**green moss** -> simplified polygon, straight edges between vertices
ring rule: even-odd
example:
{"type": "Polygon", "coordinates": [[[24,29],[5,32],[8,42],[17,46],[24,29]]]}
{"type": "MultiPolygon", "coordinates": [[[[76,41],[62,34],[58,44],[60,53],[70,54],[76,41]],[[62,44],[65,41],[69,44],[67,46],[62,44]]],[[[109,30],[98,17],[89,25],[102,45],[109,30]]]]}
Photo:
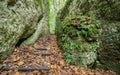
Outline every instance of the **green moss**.
{"type": "Polygon", "coordinates": [[[95,62],[96,58],[97,49],[99,46],[98,42],[97,42],[99,34],[99,28],[100,30],[99,24],[98,22],[89,16],[89,17],[85,15],[86,16],[82,15],[74,15],[66,17],[64,21],[62,22],[58,32],[59,36],[58,34],[58,42],[61,49],[63,50],[64,54],[63,54],[66,61],[67,62],[71,64],[87,67],[88,67],[88,65],[95,62]],[[87,56],[84,56],[85,55],[87,56]],[[87,57],[88,56],[90,57],[87,57]]]}
{"type": "MultiPolygon", "coordinates": [[[[98,63],[99,67],[101,68],[105,68],[110,69],[114,71],[119,72],[120,68],[119,67],[120,61],[119,63],[120,51],[120,44],[119,40],[120,36],[120,22],[119,24],[120,19],[119,15],[120,11],[119,4],[120,6],[120,1],[118,0],[93,0],[95,1],[89,0],[72,0],[70,3],[70,0],[68,2],[67,9],[65,6],[64,9],[61,11],[64,13],[59,13],[58,15],[56,27],[56,32],[58,35],[59,45],[63,50],[64,53],[69,53],[70,56],[64,56],[66,60],[69,58],[71,62],[72,59],[72,64],[78,64],[82,65],[82,64],[83,63],[78,63],[80,62],[84,61],[81,56],[81,54],[84,54],[85,49],[83,48],[88,48],[86,49],[89,50],[89,47],[94,48],[94,50],[95,52],[92,52],[91,54],[97,52],[98,53],[97,55],[100,63],[98,63]],[[80,32],[80,36],[78,37],[71,38],[70,36],[74,36],[75,36],[75,34],[73,35],[70,33],[72,32],[72,27],[70,27],[69,26],[71,26],[71,22],[67,21],[66,18],[68,16],[71,18],[69,15],[81,14],[81,13],[85,15],[91,16],[94,21],[96,25],[93,27],[89,29],[89,32],[85,30],[84,24],[85,19],[83,19],[83,28],[78,28],[79,30],[84,29],[80,32]],[[68,45],[69,41],[64,41],[60,42],[61,38],[65,38],[64,37],[67,39],[68,37],[71,42],[74,41],[78,46],[73,49],[77,48],[81,50],[67,50],[69,49],[70,45],[68,45]],[[100,26],[99,25],[96,21],[94,17],[96,17],[96,19],[100,21],[101,25],[101,31],[99,31],[103,34],[100,34],[99,40],[96,39],[98,39],[98,35],[96,35],[98,32],[97,33],[95,32],[100,30],[96,28],[100,26]],[[64,33],[63,29],[66,27],[66,31],[68,31],[71,35],[69,36],[67,33],[68,32],[64,33]],[[63,47],[64,43],[69,47],[66,47],[64,51],[63,47]],[[96,50],[98,46],[99,43],[101,43],[99,50],[96,50]],[[97,46],[92,47],[91,44],[95,44],[97,46]],[[62,34],[65,36],[60,36],[62,34]],[[87,44],[83,44],[85,43],[89,43],[87,44]],[[64,23],[61,22],[65,21],[64,22],[64,23]],[[106,22],[110,21],[109,22],[109,23],[106,22]],[[68,27],[67,27],[67,25],[68,23],[68,27]],[[61,34],[58,33],[62,32],[61,33],[61,34]],[[86,45],[88,46],[86,47],[85,45],[86,45]],[[81,46],[81,48],[78,47],[81,46]],[[76,59],[74,58],[77,57],[76,59]],[[77,63],[74,62],[79,62],[77,63]],[[79,37],[79,41],[78,39],[79,37]],[[90,43],[90,47],[89,45],[90,43]],[[94,14],[91,14],[92,13],[94,14]]],[[[83,64],[86,68],[86,61],[85,64],[83,64]]],[[[90,51],[89,53],[88,51],[88,55],[90,55],[90,51]]],[[[76,30],[75,28],[75,30],[73,29],[75,32],[76,30]]],[[[89,56],[92,57],[94,56],[89,56]]],[[[94,55],[96,54],[92,54],[94,55]]]]}

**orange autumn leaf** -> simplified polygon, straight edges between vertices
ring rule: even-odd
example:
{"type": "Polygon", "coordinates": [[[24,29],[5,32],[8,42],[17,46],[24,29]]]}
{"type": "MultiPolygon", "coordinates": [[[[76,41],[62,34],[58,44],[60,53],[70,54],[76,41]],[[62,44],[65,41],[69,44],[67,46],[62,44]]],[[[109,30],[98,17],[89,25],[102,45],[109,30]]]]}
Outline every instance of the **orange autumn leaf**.
{"type": "Polygon", "coordinates": [[[13,75],[13,71],[11,70],[9,70],[8,73],[8,75],[13,75]]]}
{"type": "Polygon", "coordinates": [[[16,71],[16,75],[20,75],[20,72],[16,71]]]}

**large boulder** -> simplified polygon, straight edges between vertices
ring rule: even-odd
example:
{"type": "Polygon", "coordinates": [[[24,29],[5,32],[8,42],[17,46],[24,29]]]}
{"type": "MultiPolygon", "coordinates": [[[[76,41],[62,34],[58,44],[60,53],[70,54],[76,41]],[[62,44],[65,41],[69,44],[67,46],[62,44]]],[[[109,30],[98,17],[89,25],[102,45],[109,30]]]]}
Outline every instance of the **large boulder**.
{"type": "Polygon", "coordinates": [[[99,32],[100,28],[100,24],[95,19],[94,15],[93,15],[90,13],[85,13],[82,11],[82,7],[85,7],[80,5],[82,3],[84,4],[84,2],[79,1],[81,0],[68,0],[64,8],[59,11],[57,18],[56,29],[56,33],[58,36],[58,43],[60,47],[63,51],[63,54],[66,61],[71,64],[76,65],[82,66],[85,67],[92,67],[94,64],[97,58],[97,50],[99,46],[98,39],[99,32]]]}
{"type": "Polygon", "coordinates": [[[98,52],[98,59],[99,63],[95,64],[97,65],[96,67],[104,68],[105,69],[109,69],[117,72],[120,73],[120,1],[118,0],[95,0],[97,1],[93,3],[94,7],[90,9],[93,11],[94,11],[96,18],[101,22],[101,26],[102,28],[99,40],[100,44],[100,50],[98,52]]]}
{"type": "Polygon", "coordinates": [[[103,24],[100,38],[100,49],[98,53],[98,55],[99,65],[97,62],[96,67],[107,69],[109,69],[117,72],[120,73],[120,22],[116,21],[108,21],[104,20],[103,22],[102,20],[102,26],[103,24]]]}
{"type": "MultiPolygon", "coordinates": [[[[120,33],[120,1],[118,0],[68,0],[64,8],[59,11],[57,19],[56,30],[56,34],[58,34],[58,43],[61,48],[65,54],[65,60],[66,58],[68,62],[72,61],[73,63],[78,62],[79,64],[85,67],[90,67],[87,65],[93,66],[90,64],[94,64],[93,67],[97,67],[101,68],[108,69],[118,72],[120,72],[120,33]],[[78,28],[79,30],[74,29],[76,28],[72,26],[77,24],[74,24],[78,22],[79,24],[80,25],[76,27],[80,27],[82,22],[81,21],[83,19],[82,16],[87,16],[91,17],[92,22],[90,23],[94,25],[94,29],[91,30],[100,32],[100,35],[99,37],[96,37],[94,42],[92,41],[87,42],[85,39],[87,37],[84,37],[80,34],[78,34],[78,30],[81,33],[82,33],[81,31],[84,27],[81,30],[78,28]],[[78,35],[74,42],[71,39],[71,35],[73,40],[74,37],[72,35],[74,34],[76,37],[76,33],[78,35]],[[68,22],[67,19],[70,16],[78,16],[74,18],[70,18],[70,19],[68,22]],[[98,23],[98,28],[100,24],[100,30],[95,28],[98,23]],[[72,48],[76,50],[76,48],[78,48],[77,51],[71,50],[73,49],[69,50],[69,48],[72,48]],[[78,51],[78,50],[82,50],[83,48],[83,52],[78,51]],[[74,20],[75,23],[70,23],[74,20]],[[71,42],[72,42],[72,45],[68,44],[71,42]],[[76,43],[75,41],[79,42],[80,43],[76,43]],[[84,48],[79,47],[77,46],[81,46],[84,48]],[[79,58],[77,59],[75,61],[75,58],[79,58]],[[78,37],[80,41],[78,41],[78,37]],[[76,18],[79,17],[80,15],[80,18],[76,18]],[[82,55],[83,53],[84,55],[84,56],[82,55]],[[70,33],[69,35],[67,34],[70,33]],[[61,35],[64,34],[63,36],[61,35]],[[85,50],[87,49],[88,51],[85,50]],[[66,34],[65,32],[66,30],[66,34]],[[75,42],[75,44],[73,43],[75,42]],[[79,22],[80,21],[80,24],[79,22]],[[94,46],[96,47],[93,47],[94,46]],[[84,61],[86,62],[83,62],[84,61]]],[[[94,39],[93,33],[87,38],[87,39],[91,40],[91,35],[94,39]]],[[[95,33],[98,34],[99,34],[99,33],[95,33]]],[[[89,27],[88,28],[89,30],[89,27]]]]}
{"type": "Polygon", "coordinates": [[[4,59],[5,58],[11,53],[18,42],[23,46],[28,45],[30,45],[34,43],[38,38],[40,36],[48,33],[48,25],[49,9],[49,2],[46,0],[47,1],[41,0],[1,0],[0,3],[0,16],[1,14],[0,19],[0,60],[4,59]],[[23,42],[19,42],[20,39],[23,42]]]}

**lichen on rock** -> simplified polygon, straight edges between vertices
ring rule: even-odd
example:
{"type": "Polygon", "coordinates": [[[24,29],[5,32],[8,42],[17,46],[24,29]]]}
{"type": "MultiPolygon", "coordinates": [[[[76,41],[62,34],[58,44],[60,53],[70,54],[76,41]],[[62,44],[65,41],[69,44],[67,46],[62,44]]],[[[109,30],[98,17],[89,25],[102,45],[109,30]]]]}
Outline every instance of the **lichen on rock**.
{"type": "Polygon", "coordinates": [[[48,21],[49,9],[49,5],[48,1],[40,0],[4,0],[0,1],[0,16],[1,14],[0,19],[0,60],[1,60],[7,57],[13,50],[15,46],[18,42],[21,39],[25,39],[29,40],[27,41],[24,41],[24,46],[26,45],[30,45],[34,43],[38,38],[41,35],[47,34],[48,32],[48,21]],[[30,41],[32,42],[30,42],[28,43],[28,41],[30,41]],[[30,39],[27,39],[28,37],[30,39]]]}

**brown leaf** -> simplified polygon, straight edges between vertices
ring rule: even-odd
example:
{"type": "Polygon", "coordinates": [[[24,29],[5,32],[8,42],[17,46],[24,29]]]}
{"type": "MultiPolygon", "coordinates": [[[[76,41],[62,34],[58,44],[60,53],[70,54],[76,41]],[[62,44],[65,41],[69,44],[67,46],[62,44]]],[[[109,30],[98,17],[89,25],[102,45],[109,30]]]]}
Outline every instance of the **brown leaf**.
{"type": "Polygon", "coordinates": [[[64,60],[61,60],[60,63],[60,65],[64,66],[65,65],[64,60]]]}
{"type": "Polygon", "coordinates": [[[56,69],[58,67],[55,65],[51,65],[52,70],[53,69],[56,69]]]}
{"type": "Polygon", "coordinates": [[[9,70],[8,73],[8,75],[13,75],[13,71],[11,70],[9,70]]]}
{"type": "Polygon", "coordinates": [[[19,60],[21,58],[18,56],[16,57],[14,57],[13,60],[14,62],[19,60]]]}
{"type": "Polygon", "coordinates": [[[32,74],[36,75],[38,75],[36,74],[40,72],[36,70],[32,72],[34,73],[32,74]]]}

